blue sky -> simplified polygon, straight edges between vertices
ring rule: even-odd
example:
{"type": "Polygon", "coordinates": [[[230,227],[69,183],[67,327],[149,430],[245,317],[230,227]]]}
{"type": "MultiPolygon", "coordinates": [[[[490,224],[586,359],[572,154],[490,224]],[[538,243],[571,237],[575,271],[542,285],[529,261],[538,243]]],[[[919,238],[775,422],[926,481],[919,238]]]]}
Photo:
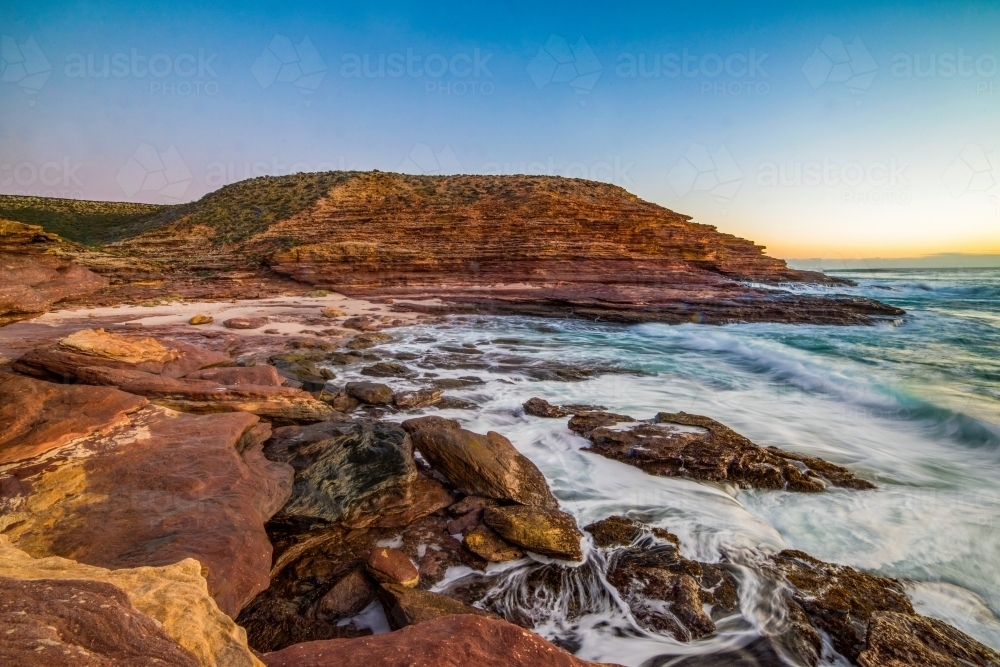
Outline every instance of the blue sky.
{"type": "Polygon", "coordinates": [[[78,4],[13,1],[0,8],[3,71],[0,83],[0,192],[163,203],[191,200],[228,182],[263,173],[345,168],[437,173],[544,173],[612,181],[647,199],[766,245],[778,256],[830,258],[918,255],[939,252],[1000,252],[1000,71],[1000,12],[994,3],[827,3],[823,9],[776,3],[549,4],[502,2],[476,7],[445,3],[137,3],[78,4]]]}

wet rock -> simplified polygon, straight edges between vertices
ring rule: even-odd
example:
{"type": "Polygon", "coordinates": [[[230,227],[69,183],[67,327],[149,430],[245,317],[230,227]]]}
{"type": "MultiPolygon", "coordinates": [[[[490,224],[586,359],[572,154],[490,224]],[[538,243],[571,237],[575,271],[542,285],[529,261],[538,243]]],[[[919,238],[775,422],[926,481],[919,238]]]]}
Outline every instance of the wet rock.
{"type": "Polygon", "coordinates": [[[204,369],[185,375],[184,379],[206,380],[229,386],[253,385],[260,386],[282,386],[282,380],[275,367],[267,364],[258,364],[253,366],[243,367],[227,367],[204,369]]]}
{"type": "Polygon", "coordinates": [[[437,349],[454,354],[471,355],[480,355],[484,353],[478,349],[473,346],[462,346],[440,345],[437,349]]]}
{"type": "Polygon", "coordinates": [[[320,391],[325,387],[328,380],[333,379],[334,375],[329,369],[317,367],[316,362],[323,359],[323,354],[313,352],[292,352],[273,356],[269,360],[281,376],[297,382],[299,387],[306,391],[320,391]]]}
{"type": "Polygon", "coordinates": [[[27,459],[40,455],[95,432],[104,432],[126,422],[129,415],[148,404],[147,399],[111,388],[56,384],[0,372],[0,424],[4,425],[0,433],[0,465],[27,459]]]}
{"type": "Polygon", "coordinates": [[[214,317],[204,314],[197,314],[188,319],[188,324],[197,326],[198,325],[210,324],[214,322],[214,317]]]}
{"type": "Polygon", "coordinates": [[[924,617],[893,612],[877,612],[872,615],[868,628],[866,649],[858,656],[857,663],[863,667],[994,667],[1000,664],[1000,653],[978,642],[967,635],[938,620],[924,617]]]}
{"type": "Polygon", "coordinates": [[[0,646],[0,663],[22,667],[65,666],[103,667],[107,665],[181,667],[199,667],[195,656],[168,637],[156,621],[134,608],[124,591],[110,584],[96,581],[20,580],[0,577],[0,627],[5,628],[0,646]]]}
{"type": "Polygon", "coordinates": [[[320,622],[317,606],[324,595],[354,570],[364,568],[371,550],[383,546],[390,546],[403,552],[417,567],[420,577],[419,587],[428,588],[440,582],[449,568],[463,566],[479,570],[485,568],[486,562],[463,548],[446,530],[447,519],[430,514],[401,527],[352,529],[339,525],[304,532],[294,526],[272,522],[269,532],[278,552],[272,571],[271,586],[248,605],[239,618],[240,624],[247,629],[250,645],[261,651],[277,650],[293,643],[343,635],[344,626],[336,626],[337,620],[329,617],[320,622]]]}
{"type": "Polygon", "coordinates": [[[469,614],[494,619],[500,618],[494,614],[468,605],[443,595],[396,584],[382,584],[378,591],[378,596],[384,606],[388,620],[393,629],[398,629],[443,617],[459,614],[469,614]]]}
{"type": "Polygon", "coordinates": [[[442,396],[440,400],[433,404],[434,408],[442,410],[448,409],[465,410],[471,410],[479,408],[479,405],[473,402],[455,397],[449,396],[442,396]]]}
{"type": "Polygon", "coordinates": [[[591,440],[592,446],[585,450],[634,466],[651,475],[684,477],[715,482],[728,482],[743,488],[753,488],[810,492],[822,491],[830,484],[858,489],[875,488],[869,482],[855,478],[848,470],[818,459],[787,453],[775,448],[765,449],[713,419],[683,413],[659,413],[652,422],[642,422],[626,430],[608,428],[613,424],[632,420],[604,413],[584,413],[570,419],[570,428],[591,440]],[[814,462],[817,468],[809,467],[809,462],[814,462]]]}
{"type": "Polygon", "coordinates": [[[360,568],[352,571],[335,584],[320,600],[316,609],[316,617],[322,620],[335,620],[352,616],[358,614],[376,598],[376,588],[360,568]]]}
{"type": "Polygon", "coordinates": [[[483,525],[480,525],[465,535],[463,543],[469,550],[490,562],[505,562],[519,559],[524,557],[524,551],[505,541],[491,529],[483,525]]]}
{"type": "Polygon", "coordinates": [[[619,546],[629,546],[645,535],[650,534],[663,541],[670,542],[679,547],[680,543],[676,536],[661,528],[649,526],[623,516],[612,516],[603,520],[587,525],[584,529],[592,535],[596,546],[603,548],[619,546]]]}
{"type": "Polygon", "coordinates": [[[624,415],[599,411],[587,411],[573,416],[568,423],[568,428],[572,431],[583,437],[589,437],[598,428],[614,426],[619,423],[636,421],[634,418],[624,415]]]}
{"type": "Polygon", "coordinates": [[[346,343],[346,347],[351,350],[360,350],[369,349],[381,343],[390,341],[392,338],[389,334],[381,333],[364,333],[356,336],[346,343]]]}
{"type": "Polygon", "coordinates": [[[306,521],[323,521],[332,523],[350,521],[359,526],[377,519],[379,514],[391,508],[409,504],[411,487],[418,475],[410,443],[404,431],[396,425],[387,423],[348,423],[326,425],[296,437],[282,433],[276,442],[268,442],[266,453],[270,458],[292,465],[296,473],[291,498],[281,511],[281,516],[306,521]],[[321,434],[329,437],[315,439],[311,436],[321,434]]]}
{"type": "Polygon", "coordinates": [[[94,367],[81,367],[76,370],[77,380],[87,384],[117,387],[123,391],[142,396],[159,405],[180,411],[200,414],[231,411],[248,412],[280,423],[315,422],[324,420],[331,416],[333,409],[304,391],[289,387],[242,384],[228,385],[213,381],[183,378],[176,379],[135,370],[94,367]]]}
{"type": "Polygon", "coordinates": [[[448,522],[447,531],[453,535],[460,534],[465,535],[477,527],[481,522],[484,511],[483,509],[474,509],[448,522]]]}
{"type": "Polygon", "coordinates": [[[505,622],[473,615],[464,614],[443,617],[423,622],[417,627],[408,627],[387,635],[349,640],[337,640],[300,644],[262,656],[268,667],[368,667],[375,664],[381,667],[468,667],[472,666],[511,667],[587,667],[595,664],[582,661],[527,630],[505,622]]]}
{"type": "MultiPolygon", "coordinates": [[[[482,511],[489,507],[494,507],[498,505],[497,501],[493,499],[479,496],[467,496],[448,508],[448,513],[453,516],[461,516],[473,511],[482,511]]],[[[442,419],[436,417],[433,419],[442,419]]],[[[457,421],[455,423],[457,428],[457,421]]]]}
{"type": "Polygon", "coordinates": [[[911,616],[914,611],[900,583],[896,580],[876,576],[845,566],[827,563],[815,559],[800,551],[786,550],[771,557],[771,564],[778,574],[794,587],[790,594],[790,605],[799,606],[813,626],[827,634],[836,650],[854,663],[866,646],[869,623],[876,612],[892,612],[911,616]]]}
{"type": "Polygon", "coordinates": [[[470,376],[459,378],[446,378],[434,379],[430,384],[435,388],[443,390],[452,389],[459,389],[476,385],[484,384],[484,381],[477,377],[470,376]]]}
{"type": "Polygon", "coordinates": [[[557,504],[543,475],[531,461],[519,453],[505,437],[493,431],[484,436],[466,430],[430,421],[434,417],[408,421],[403,426],[410,432],[414,446],[435,470],[441,473],[464,493],[542,507],[555,508],[557,504]]]}
{"type": "Polygon", "coordinates": [[[583,558],[581,543],[583,536],[579,530],[573,517],[556,509],[537,507],[513,506],[504,506],[485,509],[484,522],[499,534],[503,539],[527,550],[555,558],[578,561],[583,558]]]}
{"type": "Polygon", "coordinates": [[[686,559],[680,555],[678,538],[666,531],[623,517],[614,516],[587,526],[586,530],[592,534],[596,545],[607,550],[608,566],[607,579],[618,591],[641,626],[651,631],[668,633],[680,641],[689,641],[714,633],[716,626],[706,609],[730,612],[737,607],[737,591],[734,579],[723,568],[686,559]]]}
{"type": "Polygon", "coordinates": [[[72,449],[49,455],[45,462],[24,461],[0,472],[0,531],[18,547],[37,557],[56,555],[107,568],[123,568],[164,565],[195,557],[207,571],[209,590],[223,611],[234,616],[249,599],[268,586],[272,547],[262,525],[286,502],[291,490],[292,468],[266,460],[259,444],[269,431],[255,416],[241,412],[206,415],[185,414],[150,406],[130,415],[128,422],[77,441],[72,449]]]}
{"type": "Polygon", "coordinates": [[[440,402],[442,395],[442,391],[435,389],[420,389],[413,391],[404,391],[396,393],[395,398],[395,404],[398,409],[415,409],[436,404],[440,402]]]}
{"type": "Polygon", "coordinates": [[[333,397],[329,403],[336,411],[347,414],[353,411],[361,405],[360,401],[344,392],[340,392],[333,397]]]}
{"type": "Polygon", "coordinates": [[[347,383],[345,390],[347,394],[363,403],[371,405],[393,405],[395,397],[391,388],[384,384],[364,381],[347,383]]]}
{"type": "Polygon", "coordinates": [[[371,551],[366,564],[366,571],[378,582],[384,584],[393,584],[408,588],[414,588],[419,582],[419,572],[406,555],[396,549],[384,547],[379,547],[371,551]]]}
{"type": "Polygon", "coordinates": [[[407,378],[415,377],[416,373],[404,365],[396,362],[380,362],[368,366],[361,370],[361,374],[374,377],[384,377],[407,378]]]}
{"type": "Polygon", "coordinates": [[[219,366],[228,366],[233,363],[228,355],[178,341],[161,341],[151,337],[126,336],[107,332],[102,329],[78,331],[53,345],[30,351],[15,361],[12,367],[17,372],[45,379],[78,380],[78,369],[96,367],[138,371],[170,378],[178,378],[198,370],[219,366]]]}
{"type": "MultiPolygon", "coordinates": [[[[110,585],[124,592],[129,603],[139,612],[155,621],[167,637],[193,656],[198,665],[213,667],[261,667],[248,647],[245,632],[221,611],[209,593],[200,563],[191,557],[166,566],[116,569],[112,570],[82,564],[59,557],[33,558],[23,551],[12,546],[7,537],[0,535],[0,579],[27,582],[63,583],[70,586],[99,584],[110,585]]],[[[138,636],[140,629],[133,624],[128,631],[138,636]]],[[[69,665],[88,664],[81,661],[71,661],[69,665]]],[[[4,664],[19,665],[25,663],[4,661],[4,664]]],[[[6,644],[0,641],[0,656],[6,644]]],[[[55,596],[50,596],[51,602],[57,602],[55,596]]],[[[44,662],[45,666],[60,662],[44,662]]],[[[151,664],[137,661],[136,665],[151,664]]],[[[2,596],[0,606],[7,600],[2,596]]],[[[11,629],[5,622],[1,627],[11,629]]]]}
{"type": "Polygon", "coordinates": [[[230,329],[243,330],[247,330],[258,329],[268,324],[270,320],[266,317],[235,317],[223,321],[223,326],[230,329]]]}
{"type": "Polygon", "coordinates": [[[558,418],[567,416],[571,413],[558,406],[555,406],[540,398],[534,397],[524,403],[523,406],[525,413],[534,416],[546,418],[558,418]]]}

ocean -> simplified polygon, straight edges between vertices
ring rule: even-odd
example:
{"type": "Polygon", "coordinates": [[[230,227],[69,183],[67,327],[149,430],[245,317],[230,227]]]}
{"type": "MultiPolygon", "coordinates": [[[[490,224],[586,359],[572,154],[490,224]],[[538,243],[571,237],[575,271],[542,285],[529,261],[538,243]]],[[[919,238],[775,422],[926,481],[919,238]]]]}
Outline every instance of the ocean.
{"type": "MultiPolygon", "coordinates": [[[[562,506],[583,525],[619,513],[668,529],[680,537],[684,556],[710,562],[793,548],[822,559],[901,579],[918,612],[950,623],[988,645],[1000,649],[1000,299],[1000,269],[838,272],[858,283],[856,288],[797,288],[868,296],[905,309],[905,316],[873,326],[843,327],[774,324],[694,325],[616,325],[574,320],[497,317],[457,317],[442,323],[400,330],[392,351],[425,355],[441,345],[473,344],[482,352],[468,368],[433,368],[438,377],[478,376],[485,382],[447,393],[479,404],[480,410],[427,411],[461,420],[465,429],[502,432],[543,471],[562,506]],[[712,417],[758,443],[827,459],[878,485],[875,491],[836,489],[814,494],[748,490],[681,479],[652,477],[633,467],[580,450],[590,443],[566,429],[566,420],[526,416],[519,406],[534,395],[556,404],[595,404],[642,419],[661,411],[694,413],[712,417]],[[576,382],[510,371],[526,359],[542,368],[549,362],[591,369],[614,369],[576,382]]],[[[765,592],[744,581],[738,613],[720,622],[716,634],[690,644],[640,630],[607,591],[598,557],[592,552],[564,591],[550,596],[527,595],[524,574],[542,564],[530,560],[490,567],[500,573],[494,597],[537,619],[536,630],[588,659],[635,665],[667,665],[669,656],[720,652],[767,631],[774,612],[765,592]],[[572,595],[588,601],[590,612],[572,619],[567,611],[572,595]]],[[[455,570],[437,589],[444,589],[480,575],[455,570]]]]}

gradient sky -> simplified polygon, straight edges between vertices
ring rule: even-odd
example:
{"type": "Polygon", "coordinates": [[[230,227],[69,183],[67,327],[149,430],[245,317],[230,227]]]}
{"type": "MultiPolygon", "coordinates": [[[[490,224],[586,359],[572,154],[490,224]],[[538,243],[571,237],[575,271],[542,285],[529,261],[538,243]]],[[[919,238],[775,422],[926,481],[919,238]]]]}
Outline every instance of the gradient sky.
{"type": "Polygon", "coordinates": [[[436,173],[545,173],[615,182],[642,197],[762,244],[780,257],[901,257],[943,252],[1000,252],[1000,9],[996,3],[828,3],[821,9],[798,3],[547,3],[512,1],[465,6],[448,3],[199,3],[173,2],[58,3],[10,0],[0,6],[3,70],[0,85],[0,193],[169,203],[194,199],[224,184],[255,175],[344,168],[436,173]]]}

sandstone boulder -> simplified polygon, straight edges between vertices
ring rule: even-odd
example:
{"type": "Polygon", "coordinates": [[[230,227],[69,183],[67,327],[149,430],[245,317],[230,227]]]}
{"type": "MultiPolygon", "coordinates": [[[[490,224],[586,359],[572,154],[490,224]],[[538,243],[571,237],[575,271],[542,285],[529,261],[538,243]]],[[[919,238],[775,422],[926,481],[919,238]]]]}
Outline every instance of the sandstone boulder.
{"type": "Polygon", "coordinates": [[[441,473],[464,493],[540,507],[555,508],[557,504],[543,475],[531,461],[518,452],[508,439],[496,432],[490,432],[484,436],[464,429],[451,427],[446,420],[435,422],[424,418],[404,421],[404,426],[410,433],[415,448],[421,453],[431,466],[441,473]]]}
{"type": "Polygon", "coordinates": [[[282,517],[307,522],[319,521],[333,523],[348,521],[357,528],[378,521],[386,511],[410,505],[412,487],[417,478],[417,471],[407,433],[394,424],[380,422],[328,423],[309,431],[290,436],[284,434],[268,446],[266,452],[271,458],[291,465],[296,470],[292,497],[282,510],[282,517]]]}
{"type": "Polygon", "coordinates": [[[321,620],[336,620],[353,616],[359,613],[376,598],[376,587],[363,572],[361,568],[357,568],[341,579],[325,594],[320,599],[316,609],[316,617],[321,620]]]}
{"type": "Polygon", "coordinates": [[[334,318],[346,316],[346,312],[341,309],[337,307],[329,306],[331,307],[326,307],[321,310],[321,314],[325,317],[330,318],[334,318]]]}
{"type": "Polygon", "coordinates": [[[271,429],[259,425],[256,416],[240,412],[197,416],[149,406],[132,415],[126,423],[77,441],[72,449],[48,456],[44,462],[26,461],[0,471],[0,533],[10,538],[16,546],[37,557],[56,555],[107,568],[164,565],[195,557],[207,571],[209,589],[223,611],[234,616],[249,599],[268,586],[272,549],[263,525],[285,502],[291,491],[292,471],[289,466],[268,461],[261,453],[261,443],[271,429]]]}
{"type": "Polygon", "coordinates": [[[525,413],[534,416],[546,418],[558,418],[567,416],[571,413],[558,406],[555,406],[541,398],[533,397],[524,403],[523,406],[525,413]]]}
{"type": "Polygon", "coordinates": [[[63,582],[69,585],[101,583],[124,591],[130,604],[141,613],[155,620],[166,636],[195,657],[198,665],[210,667],[260,667],[261,663],[257,660],[247,646],[246,633],[221,611],[209,593],[199,562],[189,558],[163,567],[142,567],[112,570],[82,564],[59,557],[33,558],[23,551],[12,546],[7,537],[0,535],[0,578],[25,582],[63,582]]]}
{"type": "Polygon", "coordinates": [[[366,570],[371,577],[380,583],[397,585],[407,588],[414,588],[419,582],[419,573],[407,556],[397,549],[385,547],[378,547],[370,552],[366,565],[366,570]]]}
{"type": "Polygon", "coordinates": [[[350,396],[365,404],[374,405],[391,405],[394,401],[394,394],[391,388],[384,384],[364,381],[359,382],[348,382],[344,391],[350,396]]]}
{"type": "Polygon", "coordinates": [[[127,415],[147,405],[147,399],[111,388],[56,384],[4,373],[0,373],[0,443],[0,465],[31,458],[45,453],[81,437],[97,432],[104,432],[127,421],[127,415]]]}
{"type": "Polygon", "coordinates": [[[457,600],[436,593],[395,584],[382,584],[378,590],[378,596],[385,610],[387,619],[392,627],[397,629],[456,614],[469,614],[494,619],[499,619],[495,614],[465,604],[457,600]]]}
{"type": "Polygon", "coordinates": [[[197,314],[188,319],[188,324],[196,326],[201,325],[214,323],[214,318],[206,314],[197,314]]]}
{"type": "Polygon", "coordinates": [[[469,550],[486,560],[492,562],[505,562],[515,560],[524,557],[524,551],[505,541],[491,529],[484,525],[479,525],[464,536],[463,543],[469,550]]]}
{"type": "Polygon", "coordinates": [[[526,550],[556,558],[579,561],[583,558],[581,543],[583,537],[573,517],[559,510],[540,507],[514,506],[503,506],[486,509],[484,517],[484,522],[505,540],[526,550]]]}
{"type": "Polygon", "coordinates": [[[183,412],[208,413],[235,411],[248,412],[280,423],[313,422],[323,421],[333,414],[333,408],[302,390],[284,386],[243,384],[227,385],[216,381],[185,378],[171,378],[135,370],[100,367],[81,367],[76,369],[77,380],[87,384],[113,386],[130,393],[146,397],[156,404],[183,412]]]}
{"type": "Polygon", "coordinates": [[[404,391],[395,393],[395,406],[399,409],[404,410],[425,407],[439,403],[442,396],[442,390],[427,388],[410,391],[404,391]]]}
{"type": "Polygon", "coordinates": [[[247,330],[258,329],[268,324],[269,320],[267,317],[235,317],[223,321],[223,326],[230,329],[247,330]]]}
{"type": "Polygon", "coordinates": [[[157,622],[141,613],[132,605],[124,591],[110,584],[96,581],[22,580],[0,577],[0,627],[5,628],[0,645],[0,664],[23,667],[103,667],[113,665],[136,667],[151,665],[162,667],[198,667],[199,663],[193,655],[168,636],[157,622]]]}
{"type": "Polygon", "coordinates": [[[348,640],[333,640],[300,644],[262,656],[268,667],[368,667],[375,664],[381,667],[470,667],[474,665],[497,667],[585,667],[595,664],[582,661],[534,634],[510,623],[466,614],[441,617],[386,635],[348,640]]]}
{"type": "Polygon", "coordinates": [[[79,331],[50,346],[30,351],[14,362],[12,366],[18,372],[47,379],[78,380],[78,368],[99,367],[145,372],[169,378],[177,378],[201,369],[231,365],[231,359],[226,355],[200,347],[177,341],[160,341],[155,338],[116,334],[100,329],[79,331]]]}
{"type": "Polygon", "coordinates": [[[253,366],[241,367],[222,367],[212,368],[196,371],[185,375],[184,379],[206,380],[229,386],[253,385],[260,386],[282,386],[282,380],[275,367],[267,364],[258,364],[253,366]]]}
{"type": "Polygon", "coordinates": [[[373,364],[362,369],[361,374],[366,376],[387,378],[391,377],[398,378],[410,378],[414,377],[418,374],[403,364],[396,362],[388,361],[384,361],[373,364]]]}

